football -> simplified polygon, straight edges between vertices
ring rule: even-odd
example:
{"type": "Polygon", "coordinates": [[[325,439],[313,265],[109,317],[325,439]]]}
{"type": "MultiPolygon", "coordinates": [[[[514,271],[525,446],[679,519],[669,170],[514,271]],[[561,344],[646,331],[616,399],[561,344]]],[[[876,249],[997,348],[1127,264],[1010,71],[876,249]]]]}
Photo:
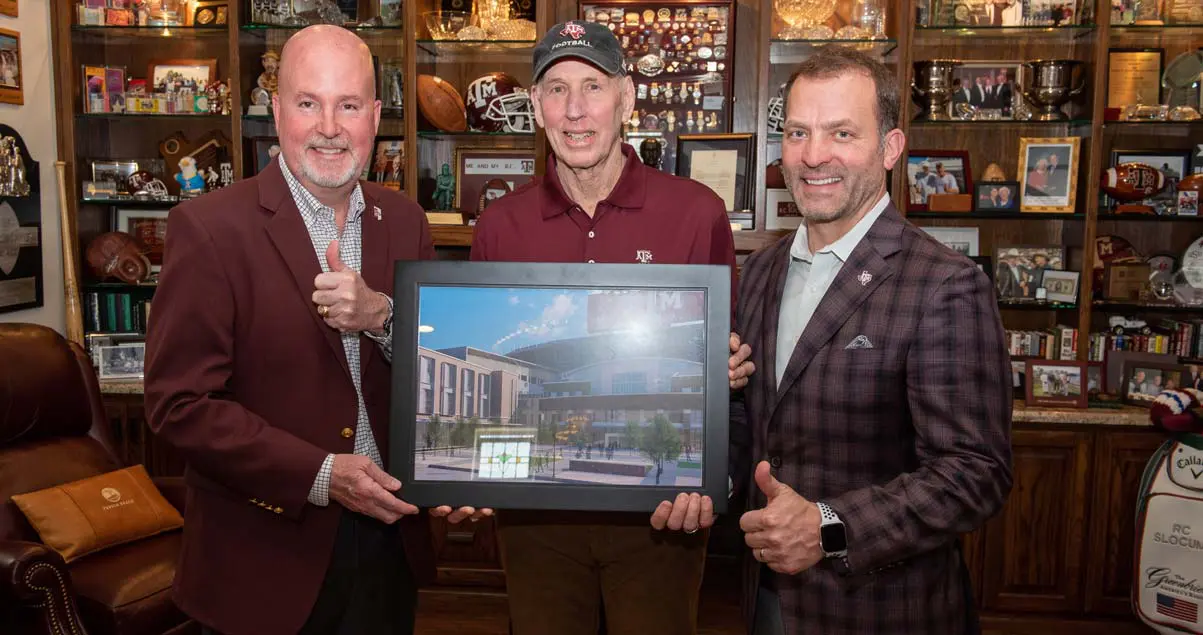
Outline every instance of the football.
{"type": "Polygon", "coordinates": [[[449,132],[462,132],[467,130],[467,125],[464,102],[457,89],[443,79],[433,75],[419,74],[417,84],[417,96],[420,113],[430,125],[439,130],[449,132]]]}
{"type": "Polygon", "coordinates": [[[1101,186],[1105,193],[1118,200],[1135,201],[1147,198],[1161,191],[1166,185],[1165,175],[1160,171],[1148,165],[1142,163],[1128,162],[1107,169],[1103,172],[1101,186]]]}

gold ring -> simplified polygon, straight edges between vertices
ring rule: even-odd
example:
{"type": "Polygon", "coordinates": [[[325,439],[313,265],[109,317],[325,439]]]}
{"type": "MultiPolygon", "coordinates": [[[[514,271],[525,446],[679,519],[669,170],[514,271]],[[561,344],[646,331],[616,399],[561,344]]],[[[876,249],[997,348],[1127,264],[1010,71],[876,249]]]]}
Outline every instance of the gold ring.
{"type": "Polygon", "coordinates": [[[317,311],[319,315],[324,318],[328,316],[329,312],[329,307],[326,305],[319,305],[317,311]]]}
{"type": "Polygon", "coordinates": [[[688,534],[695,534],[698,530],[699,528],[696,527],[692,530],[685,530],[685,533],[688,534]]]}

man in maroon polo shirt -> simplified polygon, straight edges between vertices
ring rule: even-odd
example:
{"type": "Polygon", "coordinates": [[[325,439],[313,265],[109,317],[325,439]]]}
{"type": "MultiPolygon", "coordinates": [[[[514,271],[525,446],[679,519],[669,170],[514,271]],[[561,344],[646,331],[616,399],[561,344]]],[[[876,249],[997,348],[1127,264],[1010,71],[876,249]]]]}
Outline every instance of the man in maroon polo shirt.
{"type": "MultiPolygon", "coordinates": [[[[609,29],[593,22],[571,21],[553,27],[535,49],[531,97],[537,123],[545,129],[553,152],[544,176],[493,202],[477,224],[471,255],[472,260],[612,263],[716,264],[731,266],[734,290],[735,269],[733,240],[723,201],[705,185],[646,167],[621,137],[622,123],[630,118],[635,101],[632,80],[624,74],[621,46],[609,29]]],[[[662,502],[649,521],[646,514],[508,511],[497,516],[514,635],[586,635],[597,632],[601,598],[609,635],[691,635],[696,632],[697,599],[703,571],[708,531],[714,520],[712,500],[695,494],[681,494],[672,502],[662,502]]],[[[732,387],[741,387],[755,368],[746,359],[751,351],[733,336],[729,375],[732,387]]]]}

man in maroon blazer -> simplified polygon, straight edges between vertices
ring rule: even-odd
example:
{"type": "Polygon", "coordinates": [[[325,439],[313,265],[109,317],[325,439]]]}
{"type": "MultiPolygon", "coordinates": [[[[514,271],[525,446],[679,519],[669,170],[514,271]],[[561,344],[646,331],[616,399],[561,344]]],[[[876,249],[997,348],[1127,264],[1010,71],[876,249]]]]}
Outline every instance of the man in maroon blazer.
{"type": "MultiPolygon", "coordinates": [[[[383,471],[388,422],[392,270],[394,261],[434,257],[432,240],[421,209],[397,193],[357,179],[368,163],[379,119],[370,51],[355,34],[334,26],[314,26],[296,33],[283,48],[274,109],[282,153],[259,175],[175,208],[170,216],[163,269],[148,330],[146,407],[151,428],[186,457],[189,492],[182,553],[174,585],[176,603],[211,633],[266,635],[292,633],[412,634],[417,585],[433,576],[430,539],[418,509],[402,500],[401,483],[383,471]]],[[[461,508],[450,519],[457,522],[475,511],[461,508]]]]}
{"type": "Polygon", "coordinates": [[[904,152],[895,79],[877,60],[847,49],[824,47],[798,67],[787,91],[781,167],[805,221],[800,230],[750,257],[741,272],[736,324],[759,370],[732,403],[735,496],[749,509],[739,520],[750,550],[743,599],[753,634],[959,635],[976,629],[970,584],[958,546],[958,535],[977,528],[1000,509],[1011,487],[1010,446],[1011,396],[1008,357],[995,295],[989,280],[970,260],[943,246],[900,216],[887,195],[887,174],[904,152]]]}

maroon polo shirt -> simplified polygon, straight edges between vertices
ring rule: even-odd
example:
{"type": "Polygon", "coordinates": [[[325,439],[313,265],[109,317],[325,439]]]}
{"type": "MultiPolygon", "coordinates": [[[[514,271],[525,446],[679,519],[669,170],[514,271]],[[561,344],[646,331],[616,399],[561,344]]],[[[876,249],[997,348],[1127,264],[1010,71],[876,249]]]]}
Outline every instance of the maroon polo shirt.
{"type": "Polygon", "coordinates": [[[696,264],[729,265],[732,273],[732,305],[735,301],[736,273],[733,237],[723,201],[709,188],[693,180],[668,174],[642,164],[632,146],[622,143],[622,151],[626,161],[623,172],[610,195],[599,203],[592,218],[564,192],[558,176],[554,154],[548,158],[546,174],[491,203],[476,225],[470,258],[476,261],[696,264]]]}

